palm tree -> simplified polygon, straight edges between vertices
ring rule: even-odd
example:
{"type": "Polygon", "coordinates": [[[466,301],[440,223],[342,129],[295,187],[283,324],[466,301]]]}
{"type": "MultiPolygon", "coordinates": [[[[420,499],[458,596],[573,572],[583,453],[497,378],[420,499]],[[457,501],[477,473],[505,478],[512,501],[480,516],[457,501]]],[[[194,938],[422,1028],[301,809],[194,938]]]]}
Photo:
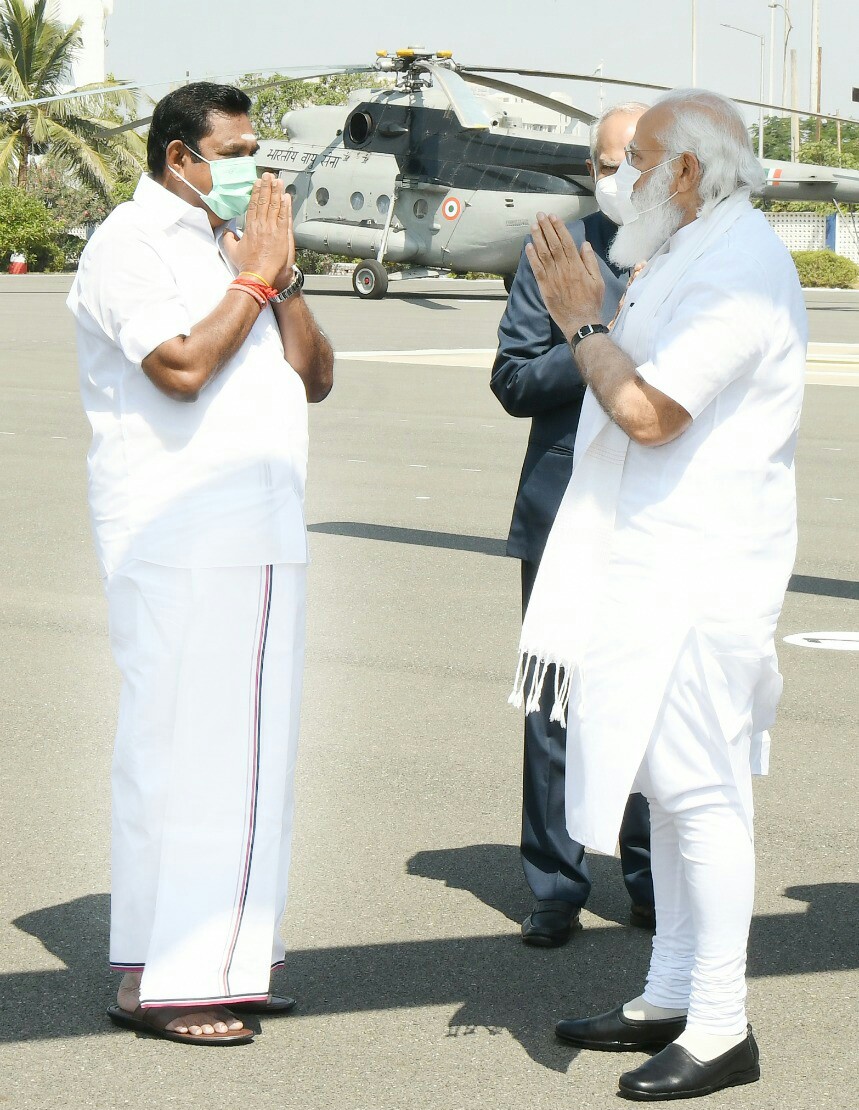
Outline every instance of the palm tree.
{"type": "Polygon", "coordinates": [[[18,186],[26,189],[29,166],[33,155],[50,151],[53,161],[102,197],[107,197],[118,177],[140,173],[145,161],[145,142],[133,130],[107,136],[104,132],[136,114],[137,94],[124,89],[86,93],[96,86],[83,86],[78,97],[16,108],[3,108],[4,101],[8,104],[56,96],[69,89],[72,60],[81,47],[80,18],[68,27],[46,14],[49,0],[0,0],[0,184],[16,181],[18,186]]]}

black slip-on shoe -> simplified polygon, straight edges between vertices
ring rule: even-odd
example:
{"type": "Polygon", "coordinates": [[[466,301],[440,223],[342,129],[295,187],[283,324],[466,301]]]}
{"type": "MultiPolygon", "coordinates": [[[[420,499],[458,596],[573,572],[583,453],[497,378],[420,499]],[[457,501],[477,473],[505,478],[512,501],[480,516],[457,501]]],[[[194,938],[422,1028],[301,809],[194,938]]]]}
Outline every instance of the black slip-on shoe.
{"type": "Polygon", "coordinates": [[[536,902],[530,914],[522,923],[521,932],[523,942],[532,946],[545,947],[556,947],[566,944],[572,933],[582,927],[579,919],[580,908],[568,902],[560,900],[541,900],[536,902]]]}
{"type": "Polygon", "coordinates": [[[702,1062],[681,1046],[672,1043],[639,1067],[622,1075],[619,1080],[619,1094],[627,1099],[643,1101],[658,1101],[705,1096],[723,1088],[756,1082],[760,1077],[759,1050],[749,1025],[745,1041],[708,1062],[702,1062]]]}
{"type": "Polygon", "coordinates": [[[568,1043],[590,1049],[610,1051],[635,1051],[650,1048],[661,1048],[672,1043],[685,1030],[686,1017],[649,1020],[636,1020],[624,1016],[622,1006],[614,1010],[592,1018],[580,1019],[563,1019],[556,1024],[555,1031],[558,1038],[568,1043]]]}
{"type": "Polygon", "coordinates": [[[633,902],[630,909],[629,922],[630,926],[641,928],[649,931],[654,932],[656,927],[656,921],[655,908],[651,906],[635,904],[633,902]]]}

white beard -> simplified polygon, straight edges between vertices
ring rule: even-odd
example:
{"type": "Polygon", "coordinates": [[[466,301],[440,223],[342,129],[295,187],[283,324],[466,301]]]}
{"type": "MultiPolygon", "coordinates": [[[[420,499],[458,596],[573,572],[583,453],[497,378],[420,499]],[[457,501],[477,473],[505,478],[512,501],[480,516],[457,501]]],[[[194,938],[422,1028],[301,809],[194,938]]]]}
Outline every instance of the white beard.
{"type": "Polygon", "coordinates": [[[647,261],[680,227],[685,213],[670,197],[672,174],[671,165],[657,168],[648,184],[632,193],[633,205],[643,213],[632,223],[620,227],[609,250],[609,260],[619,269],[632,269],[635,265],[647,261]]]}

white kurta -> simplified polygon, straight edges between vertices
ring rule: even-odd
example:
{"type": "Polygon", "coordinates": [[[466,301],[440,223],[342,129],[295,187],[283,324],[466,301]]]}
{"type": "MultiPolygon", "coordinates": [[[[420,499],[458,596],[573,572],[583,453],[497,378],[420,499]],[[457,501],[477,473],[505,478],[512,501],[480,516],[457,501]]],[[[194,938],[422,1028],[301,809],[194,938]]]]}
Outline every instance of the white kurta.
{"type": "MultiPolygon", "coordinates": [[[[694,419],[688,430],[669,444],[652,448],[630,443],[624,464],[604,586],[592,634],[571,690],[567,755],[567,822],[572,838],[603,851],[613,851],[623,809],[678,659],[693,640],[705,663],[708,690],[728,744],[744,731],[760,734],[771,725],[781,687],[772,639],[795,555],[796,519],[793,463],[805,370],[806,324],[804,303],[792,260],[761,214],[751,209],[694,262],[657,311],[648,357],[637,369],[644,379],[684,407],[694,419]]],[[[577,439],[577,458],[589,445],[589,424],[597,415],[597,401],[588,393],[577,439]]],[[[680,229],[670,247],[675,250],[696,226],[680,229]]],[[[628,312],[635,313],[636,284],[632,284],[628,312]]]]}
{"type": "Polygon", "coordinates": [[[123,679],[114,761],[111,962],[120,969],[142,971],[141,1004],[192,1003],[266,997],[271,967],[284,956],[278,928],[286,897],[303,661],[306,542],[303,502],[308,447],[306,394],[302,381],[286,361],[274,311],[265,307],[239,350],[191,403],[171,399],[155,387],[140,365],[158,345],[189,332],[219,304],[235,274],[203,210],[187,204],[150,178],[142,177],[132,201],[115,210],[86,247],[68,303],[76,318],[82,398],[94,432],[88,459],[90,509],[109,602],[111,642],[123,679]]]}

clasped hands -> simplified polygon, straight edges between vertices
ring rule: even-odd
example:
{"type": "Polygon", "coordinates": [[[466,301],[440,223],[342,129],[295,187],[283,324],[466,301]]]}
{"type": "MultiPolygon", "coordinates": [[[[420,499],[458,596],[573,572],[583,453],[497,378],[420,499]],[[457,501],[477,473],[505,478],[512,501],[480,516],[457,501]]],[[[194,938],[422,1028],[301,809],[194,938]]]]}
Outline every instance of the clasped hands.
{"type": "Polygon", "coordinates": [[[291,196],[286,192],[282,181],[270,173],[265,173],[255,182],[247,212],[244,232],[240,239],[229,229],[222,237],[223,250],[238,270],[256,274],[277,290],[282,290],[290,284],[294,276],[295,250],[291,196]]]}
{"type": "Polygon", "coordinates": [[[527,245],[526,253],[546,307],[568,342],[583,325],[601,322],[605,286],[593,248],[585,241],[580,252],[564,223],[558,216],[537,213],[537,223],[531,227],[532,242],[527,245]]]}

